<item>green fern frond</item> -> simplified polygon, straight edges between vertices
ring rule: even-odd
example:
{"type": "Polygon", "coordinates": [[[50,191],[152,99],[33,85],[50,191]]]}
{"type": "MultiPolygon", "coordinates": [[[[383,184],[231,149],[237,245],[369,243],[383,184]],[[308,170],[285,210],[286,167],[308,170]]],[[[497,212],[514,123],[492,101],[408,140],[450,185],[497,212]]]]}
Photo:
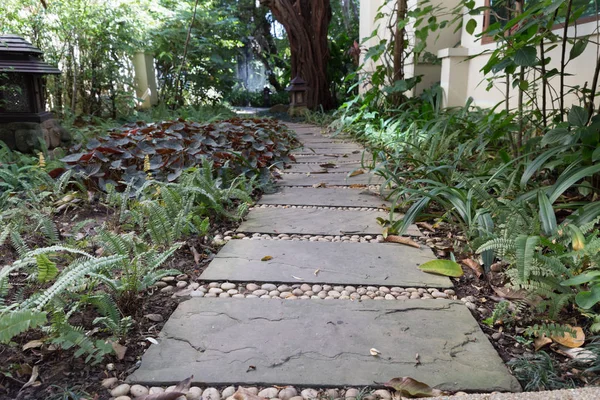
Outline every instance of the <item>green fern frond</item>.
{"type": "Polygon", "coordinates": [[[41,326],[47,322],[47,313],[42,311],[25,309],[23,310],[16,310],[0,314],[0,343],[9,343],[13,337],[34,328],[41,326]]]}
{"type": "Polygon", "coordinates": [[[576,333],[572,328],[566,325],[555,323],[544,323],[540,324],[536,324],[525,329],[524,334],[531,337],[535,337],[548,336],[546,337],[572,335],[570,336],[575,337],[576,333]]]}
{"type": "Polygon", "coordinates": [[[40,254],[35,257],[38,271],[37,272],[37,278],[39,282],[44,283],[53,280],[57,276],[59,271],[55,263],[50,260],[45,254],[40,254]]]}

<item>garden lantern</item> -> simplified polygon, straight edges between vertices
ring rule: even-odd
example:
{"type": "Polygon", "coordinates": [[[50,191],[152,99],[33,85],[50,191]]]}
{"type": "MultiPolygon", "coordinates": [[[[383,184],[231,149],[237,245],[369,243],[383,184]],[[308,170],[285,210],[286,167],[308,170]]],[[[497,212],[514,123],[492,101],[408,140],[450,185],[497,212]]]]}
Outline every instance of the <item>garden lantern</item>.
{"type": "Polygon", "coordinates": [[[308,89],[307,84],[301,77],[297,76],[291,81],[290,87],[289,85],[285,90],[290,92],[290,107],[289,112],[291,116],[297,113],[303,113],[307,108],[307,93],[308,89]]]}
{"type": "Polygon", "coordinates": [[[42,58],[42,51],[17,35],[0,35],[0,140],[4,141],[10,148],[15,148],[21,151],[29,151],[40,146],[40,140],[45,140],[48,147],[55,147],[68,138],[68,134],[54,119],[52,113],[46,111],[45,96],[44,75],[53,74],[61,74],[60,70],[44,62],[42,58]]]}

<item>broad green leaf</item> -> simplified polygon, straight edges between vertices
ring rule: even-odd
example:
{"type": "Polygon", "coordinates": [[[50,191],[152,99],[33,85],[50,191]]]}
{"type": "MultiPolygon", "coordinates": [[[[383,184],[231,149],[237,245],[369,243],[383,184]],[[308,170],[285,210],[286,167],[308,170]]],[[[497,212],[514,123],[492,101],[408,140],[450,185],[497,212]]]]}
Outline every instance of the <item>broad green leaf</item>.
{"type": "Polygon", "coordinates": [[[437,274],[446,276],[455,277],[459,277],[463,275],[463,271],[460,265],[454,261],[446,260],[438,259],[440,260],[432,260],[420,265],[418,268],[425,272],[437,274]]]}
{"type": "Polygon", "coordinates": [[[600,146],[593,151],[592,156],[592,162],[595,162],[599,160],[600,158],[600,146]]]}
{"type": "Polygon", "coordinates": [[[556,216],[553,208],[546,194],[542,189],[538,193],[539,213],[540,219],[544,233],[549,236],[553,235],[557,229],[557,225],[556,216]]]}
{"type": "Polygon", "coordinates": [[[590,309],[600,301],[600,285],[594,285],[591,289],[591,291],[583,291],[578,293],[575,298],[575,301],[578,306],[584,309],[590,309]]]}
{"type": "Polygon", "coordinates": [[[540,236],[534,236],[520,235],[515,239],[516,257],[516,261],[519,277],[519,278],[523,283],[529,278],[531,267],[533,266],[536,247],[540,242],[540,236]]]}
{"type": "Polygon", "coordinates": [[[567,190],[573,185],[580,180],[584,178],[595,174],[600,172],[600,164],[595,165],[572,171],[565,176],[560,176],[555,184],[552,188],[550,194],[549,193],[550,202],[553,203],[567,190]]]}
{"type": "Polygon", "coordinates": [[[515,52],[514,59],[515,64],[519,66],[527,67],[532,66],[536,64],[536,59],[537,51],[535,47],[531,46],[526,46],[519,49],[515,52]]]}
{"type": "Polygon", "coordinates": [[[576,58],[582,54],[587,46],[588,42],[588,38],[582,38],[584,39],[577,40],[572,47],[569,54],[569,60],[575,59],[576,58]]]}
{"type": "Polygon", "coordinates": [[[522,176],[520,181],[520,185],[522,188],[526,186],[527,183],[534,173],[538,171],[546,161],[563,149],[561,148],[557,148],[548,151],[542,154],[530,163],[527,166],[522,176]]]}
{"type": "Polygon", "coordinates": [[[550,130],[545,134],[541,141],[542,146],[555,143],[560,142],[570,136],[570,132],[567,128],[563,127],[559,127],[550,130]]]}
{"type": "Polygon", "coordinates": [[[477,26],[477,21],[474,19],[470,19],[467,23],[465,28],[468,33],[472,35],[474,32],[477,26]]]}
{"type": "Polygon", "coordinates": [[[600,275],[600,271],[590,271],[576,276],[572,278],[566,280],[560,283],[563,286],[572,286],[579,285],[590,282],[599,277],[600,275]]]}
{"type": "Polygon", "coordinates": [[[589,115],[588,111],[582,107],[574,105],[569,111],[568,116],[568,122],[572,125],[578,127],[583,127],[587,124],[589,115]]]}

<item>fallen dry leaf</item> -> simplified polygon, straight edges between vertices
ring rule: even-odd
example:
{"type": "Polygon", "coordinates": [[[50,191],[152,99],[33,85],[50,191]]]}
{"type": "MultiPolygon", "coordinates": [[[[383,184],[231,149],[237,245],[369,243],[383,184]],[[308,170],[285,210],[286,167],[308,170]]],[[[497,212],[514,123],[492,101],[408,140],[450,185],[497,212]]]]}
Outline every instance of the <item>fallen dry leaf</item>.
{"type": "Polygon", "coordinates": [[[151,337],[147,337],[146,340],[154,344],[158,345],[159,343],[156,339],[151,337]]]}
{"type": "Polygon", "coordinates": [[[584,348],[570,348],[563,346],[559,345],[557,349],[553,349],[558,353],[564,355],[570,358],[580,362],[588,364],[594,362],[598,357],[598,355],[592,351],[584,348]]]}
{"type": "Polygon", "coordinates": [[[384,384],[384,386],[391,387],[402,396],[410,398],[432,397],[436,396],[440,396],[445,393],[440,390],[431,388],[430,386],[422,382],[416,380],[410,377],[403,377],[401,378],[395,378],[384,384]]]}
{"type": "Polygon", "coordinates": [[[199,264],[201,260],[202,256],[201,255],[194,246],[190,246],[190,249],[193,255],[194,260],[196,264],[199,264]]]}
{"type": "Polygon", "coordinates": [[[365,184],[352,184],[348,187],[353,188],[364,188],[368,186],[365,184]]]}
{"type": "Polygon", "coordinates": [[[373,356],[378,356],[382,353],[380,351],[375,348],[371,348],[370,350],[370,354],[373,356]]]}
{"type": "Polygon", "coordinates": [[[265,256],[260,260],[264,262],[272,260],[273,258],[272,256],[266,255],[268,256],[265,256]]]}
{"type": "Polygon", "coordinates": [[[237,391],[232,396],[234,400],[265,400],[265,399],[259,396],[252,393],[245,388],[239,386],[237,391]]]}
{"type": "Polygon", "coordinates": [[[188,392],[192,381],[193,379],[193,375],[191,375],[191,376],[179,382],[174,389],[174,391],[183,392],[188,392]]]}
{"type": "Polygon", "coordinates": [[[496,287],[492,286],[493,291],[499,296],[506,299],[511,300],[522,300],[526,298],[527,294],[528,293],[524,290],[518,290],[516,291],[511,289],[507,287],[496,287]]]}
{"type": "Polygon", "coordinates": [[[407,245],[415,248],[419,248],[420,250],[420,245],[411,239],[407,237],[405,237],[394,235],[389,235],[384,239],[388,242],[397,243],[407,245]]]}
{"type": "Polygon", "coordinates": [[[293,278],[297,280],[303,281],[305,279],[303,278],[292,275],[293,278]]]}
{"type": "Polygon", "coordinates": [[[42,340],[33,340],[28,342],[23,346],[22,350],[24,351],[28,349],[41,347],[43,345],[44,341],[42,340]]]}
{"type": "Polygon", "coordinates": [[[559,336],[557,335],[549,337],[557,343],[569,348],[575,348],[580,347],[584,344],[585,340],[585,334],[582,328],[578,326],[574,327],[570,325],[565,325],[575,331],[576,336],[574,337],[569,333],[565,333],[564,336],[559,336]]]}
{"type": "Polygon", "coordinates": [[[475,272],[475,273],[478,279],[483,273],[483,270],[480,264],[476,261],[470,258],[466,258],[468,259],[463,259],[461,262],[466,266],[475,272]]]}
{"type": "Polygon", "coordinates": [[[124,357],[127,350],[127,347],[122,345],[117,342],[111,341],[109,341],[116,355],[119,360],[123,360],[124,357]]]}
{"type": "Polygon", "coordinates": [[[431,232],[435,232],[435,231],[434,227],[430,224],[426,222],[417,222],[416,225],[430,231],[431,232]]]}
{"type": "Polygon", "coordinates": [[[317,276],[318,276],[318,275],[320,271],[320,269],[317,269],[314,271],[314,275],[317,276]]]}
{"type": "Polygon", "coordinates": [[[34,366],[32,369],[31,375],[30,378],[27,383],[24,384],[21,389],[22,390],[28,387],[32,386],[36,384],[36,381],[39,375],[39,368],[38,366],[34,366]]]}
{"type": "Polygon", "coordinates": [[[358,169],[353,171],[349,174],[349,177],[352,177],[360,175],[365,173],[366,172],[362,169],[358,169]]]}
{"type": "Polygon", "coordinates": [[[552,343],[552,339],[549,338],[544,335],[540,336],[542,337],[538,337],[534,339],[534,345],[535,351],[537,351],[548,344],[552,343]]]}

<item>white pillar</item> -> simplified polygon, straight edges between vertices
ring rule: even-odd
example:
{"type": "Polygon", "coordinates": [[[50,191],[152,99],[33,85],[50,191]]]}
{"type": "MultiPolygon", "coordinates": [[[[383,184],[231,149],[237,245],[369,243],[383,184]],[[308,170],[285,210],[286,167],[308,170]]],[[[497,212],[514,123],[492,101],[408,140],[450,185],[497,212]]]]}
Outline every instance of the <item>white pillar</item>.
{"type": "Polygon", "coordinates": [[[153,56],[142,52],[136,52],[133,58],[133,62],[135,73],[136,96],[140,99],[138,106],[142,109],[147,109],[158,103],[158,97],[156,79],[153,56]]]}
{"type": "Polygon", "coordinates": [[[468,49],[464,48],[447,48],[439,51],[437,55],[442,61],[440,85],[444,94],[443,107],[461,107],[465,105],[468,97],[468,76],[469,72],[468,49]]]}

